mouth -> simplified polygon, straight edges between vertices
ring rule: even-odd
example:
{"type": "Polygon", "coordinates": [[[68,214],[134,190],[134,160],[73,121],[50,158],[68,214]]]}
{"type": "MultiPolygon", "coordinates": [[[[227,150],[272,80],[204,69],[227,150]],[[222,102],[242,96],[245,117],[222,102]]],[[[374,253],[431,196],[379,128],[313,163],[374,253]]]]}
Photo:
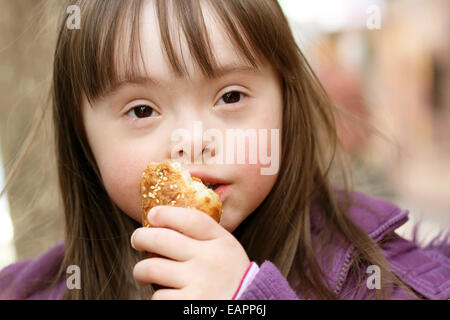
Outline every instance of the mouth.
{"type": "Polygon", "coordinates": [[[221,202],[225,201],[231,193],[231,186],[232,184],[228,181],[223,180],[220,178],[212,176],[202,172],[196,172],[190,169],[190,172],[192,179],[201,182],[208,188],[212,190],[219,195],[221,202]]]}
{"type": "Polygon", "coordinates": [[[221,184],[208,182],[204,181],[201,182],[207,187],[213,190],[216,190],[220,185],[221,187],[221,184]]]}
{"type": "Polygon", "coordinates": [[[219,195],[221,201],[224,202],[227,198],[229,195],[231,191],[231,185],[229,184],[216,183],[206,182],[206,181],[202,183],[207,187],[211,189],[217,194],[219,195]]]}

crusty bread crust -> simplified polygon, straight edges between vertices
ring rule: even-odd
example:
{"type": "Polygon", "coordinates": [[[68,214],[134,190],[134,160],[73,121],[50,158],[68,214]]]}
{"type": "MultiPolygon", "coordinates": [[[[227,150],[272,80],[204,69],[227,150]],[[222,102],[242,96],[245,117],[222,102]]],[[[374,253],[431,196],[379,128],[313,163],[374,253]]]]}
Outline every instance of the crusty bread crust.
{"type": "Polygon", "coordinates": [[[219,223],[222,212],[222,205],[219,195],[204,185],[200,179],[190,176],[189,172],[178,163],[174,162],[153,163],[148,164],[142,175],[142,179],[140,183],[142,204],[142,222],[144,227],[151,227],[146,218],[149,210],[155,206],[162,205],[190,208],[194,208],[206,213],[219,223]]]}

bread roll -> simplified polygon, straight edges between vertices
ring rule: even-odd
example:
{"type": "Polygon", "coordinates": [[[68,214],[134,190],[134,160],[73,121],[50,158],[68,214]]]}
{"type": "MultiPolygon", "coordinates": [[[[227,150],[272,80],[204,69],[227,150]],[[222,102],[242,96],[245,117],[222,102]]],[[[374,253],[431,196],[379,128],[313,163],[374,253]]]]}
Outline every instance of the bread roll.
{"type": "Polygon", "coordinates": [[[188,171],[182,167],[180,163],[176,162],[153,163],[148,164],[142,175],[142,179],[140,184],[142,203],[142,223],[144,227],[151,227],[147,219],[148,211],[155,206],[164,205],[197,209],[207,214],[219,223],[222,212],[222,205],[219,195],[209,188],[205,186],[199,178],[191,177],[188,171]]]}

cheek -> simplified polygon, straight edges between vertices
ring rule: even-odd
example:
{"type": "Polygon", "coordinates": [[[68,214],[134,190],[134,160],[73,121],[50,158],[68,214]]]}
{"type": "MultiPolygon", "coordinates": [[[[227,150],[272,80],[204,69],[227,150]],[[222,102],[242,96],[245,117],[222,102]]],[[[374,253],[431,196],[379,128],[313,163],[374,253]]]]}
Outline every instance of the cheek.
{"type": "Polygon", "coordinates": [[[141,203],[139,182],[141,178],[142,173],[146,166],[149,159],[155,159],[156,157],[152,148],[142,148],[142,145],[149,145],[144,141],[139,141],[132,143],[129,141],[115,137],[115,139],[108,140],[102,139],[96,139],[93,148],[105,188],[110,198],[122,211],[133,219],[139,222],[141,221],[141,203]]]}
{"type": "MultiPolygon", "coordinates": [[[[139,184],[142,173],[149,161],[157,161],[163,157],[164,144],[167,142],[160,139],[156,141],[146,136],[133,136],[131,131],[127,129],[128,127],[120,121],[111,117],[109,113],[104,112],[104,108],[100,105],[95,108],[88,108],[85,104],[83,107],[83,118],[89,143],[99,168],[103,183],[108,194],[112,201],[126,214],[135,220],[141,222],[141,208],[140,189],[139,184]]],[[[161,132],[160,135],[163,136],[165,132],[161,132]]]]}
{"type": "Polygon", "coordinates": [[[110,197],[119,208],[136,221],[141,222],[141,204],[139,184],[142,172],[145,167],[145,162],[141,166],[136,164],[140,162],[125,156],[121,158],[116,157],[113,161],[109,162],[102,166],[100,170],[101,172],[105,187],[110,197]]]}
{"type": "Polygon", "coordinates": [[[246,195],[245,195],[249,202],[251,202],[254,209],[264,200],[269,193],[277,179],[278,175],[277,174],[269,175],[261,175],[261,169],[265,167],[259,164],[255,165],[241,165],[238,170],[242,188],[245,190],[246,195]]]}

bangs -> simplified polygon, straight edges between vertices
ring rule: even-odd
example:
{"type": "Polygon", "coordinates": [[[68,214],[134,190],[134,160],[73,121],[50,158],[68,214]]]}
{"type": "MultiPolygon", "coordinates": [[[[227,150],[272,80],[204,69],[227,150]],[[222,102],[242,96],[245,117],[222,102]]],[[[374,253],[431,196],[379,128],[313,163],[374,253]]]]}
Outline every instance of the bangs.
{"type": "MultiPolygon", "coordinates": [[[[82,32],[78,31],[72,43],[72,66],[83,66],[82,72],[76,72],[78,76],[71,79],[78,82],[72,86],[85,94],[90,102],[106,94],[115,88],[121,83],[144,78],[149,73],[143,74],[147,70],[141,48],[140,25],[142,10],[146,4],[145,0],[124,1],[118,0],[110,1],[83,1],[80,5],[83,19],[82,32]],[[74,53],[74,48],[79,48],[79,54],[74,53]]],[[[211,78],[217,77],[220,72],[220,68],[211,49],[210,38],[204,19],[200,2],[195,0],[187,0],[179,1],[169,0],[167,1],[150,1],[155,7],[161,38],[161,47],[172,71],[177,77],[189,77],[188,70],[183,58],[176,53],[173,39],[177,38],[177,34],[171,34],[171,30],[179,30],[178,42],[183,35],[189,48],[189,53],[195,66],[201,71],[204,77],[211,78]]],[[[209,1],[204,3],[210,6],[213,15],[225,32],[225,36],[233,47],[234,51],[242,60],[255,69],[263,59],[262,51],[257,39],[257,35],[251,34],[247,30],[258,30],[259,26],[250,26],[244,15],[239,16],[239,12],[246,12],[239,1],[209,1]]]]}

